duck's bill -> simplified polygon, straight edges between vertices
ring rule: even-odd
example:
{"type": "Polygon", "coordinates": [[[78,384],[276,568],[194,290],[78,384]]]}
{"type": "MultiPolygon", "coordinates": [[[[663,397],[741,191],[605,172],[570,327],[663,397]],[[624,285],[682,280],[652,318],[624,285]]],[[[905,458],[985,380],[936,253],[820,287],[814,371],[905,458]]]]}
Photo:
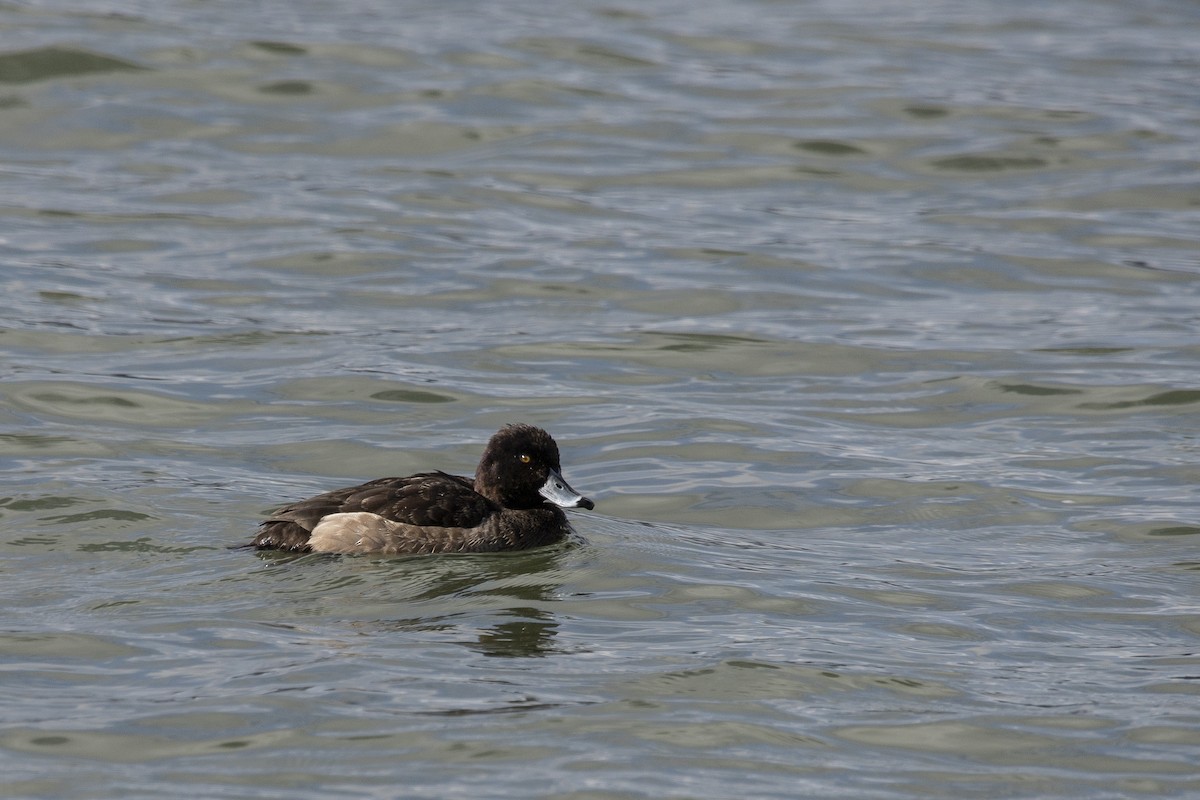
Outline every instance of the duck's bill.
{"type": "Polygon", "coordinates": [[[558,472],[551,470],[546,482],[539,490],[539,494],[555,505],[565,508],[583,508],[589,510],[594,509],[594,503],[588,498],[581,495],[571,488],[558,472]]]}

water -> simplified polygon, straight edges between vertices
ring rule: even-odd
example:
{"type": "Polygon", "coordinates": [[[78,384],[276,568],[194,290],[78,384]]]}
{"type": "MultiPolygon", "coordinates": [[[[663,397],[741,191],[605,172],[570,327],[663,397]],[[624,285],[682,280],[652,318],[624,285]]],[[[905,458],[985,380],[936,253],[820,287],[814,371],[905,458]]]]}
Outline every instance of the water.
{"type": "Polygon", "coordinates": [[[4,623],[0,630],[0,797],[930,798],[1195,796],[1200,735],[1196,517],[1200,219],[1196,149],[1200,15],[1193,3],[583,3],[331,4],[9,2],[0,14],[0,256],[6,291],[0,443],[4,623]],[[233,550],[273,505],[366,478],[432,468],[470,473],[488,435],[515,419],[543,425],[560,439],[567,479],[598,502],[567,545],[523,554],[412,559],[290,557],[233,550]]]}

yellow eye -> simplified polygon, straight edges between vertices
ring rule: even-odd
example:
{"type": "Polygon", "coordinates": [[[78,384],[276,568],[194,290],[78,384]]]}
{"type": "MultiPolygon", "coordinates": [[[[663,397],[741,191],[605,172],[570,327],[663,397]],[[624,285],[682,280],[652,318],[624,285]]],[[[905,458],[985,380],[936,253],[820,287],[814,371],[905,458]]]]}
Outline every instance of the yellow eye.
{"type": "Polygon", "coordinates": [[[529,464],[532,460],[530,456],[526,454],[520,454],[518,458],[522,464],[529,464]]]}

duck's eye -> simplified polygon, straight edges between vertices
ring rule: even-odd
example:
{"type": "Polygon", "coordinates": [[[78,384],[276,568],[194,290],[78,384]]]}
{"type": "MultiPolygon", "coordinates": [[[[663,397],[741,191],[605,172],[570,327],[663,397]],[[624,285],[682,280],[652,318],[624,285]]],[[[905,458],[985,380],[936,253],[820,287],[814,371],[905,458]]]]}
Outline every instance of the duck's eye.
{"type": "Polygon", "coordinates": [[[517,457],[522,464],[528,464],[532,461],[531,457],[527,454],[521,454],[517,457]]]}

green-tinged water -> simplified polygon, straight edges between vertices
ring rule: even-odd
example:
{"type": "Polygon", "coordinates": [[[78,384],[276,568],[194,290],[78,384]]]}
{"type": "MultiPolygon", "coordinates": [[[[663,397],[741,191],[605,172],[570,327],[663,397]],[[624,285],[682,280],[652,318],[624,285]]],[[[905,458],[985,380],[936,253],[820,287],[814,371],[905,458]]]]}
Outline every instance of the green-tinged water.
{"type": "Polygon", "coordinates": [[[65,3],[0,4],[0,471],[0,798],[794,798],[1191,797],[1200,794],[1200,444],[1200,44],[1200,11],[1193,2],[935,3],[846,2],[452,3],[65,3]],[[559,439],[566,478],[598,507],[572,516],[579,536],[562,546],[518,554],[410,559],[261,555],[242,549],[265,510],[324,489],[430,468],[470,474],[488,435],[510,420],[542,425],[559,439]]]}

